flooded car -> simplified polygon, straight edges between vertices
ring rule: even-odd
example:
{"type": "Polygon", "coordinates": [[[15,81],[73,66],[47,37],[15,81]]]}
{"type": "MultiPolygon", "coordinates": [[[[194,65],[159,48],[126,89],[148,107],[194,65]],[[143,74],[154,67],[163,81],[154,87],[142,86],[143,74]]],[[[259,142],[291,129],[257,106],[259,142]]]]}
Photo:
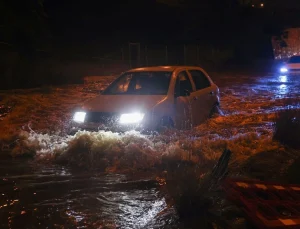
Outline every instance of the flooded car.
{"type": "Polygon", "coordinates": [[[181,66],[161,66],[159,67],[151,67],[132,69],[122,74],[114,81],[98,96],[88,101],[78,110],[74,113],[72,125],[72,131],[83,130],[106,130],[115,131],[138,130],[159,130],[162,128],[174,127],[180,129],[188,129],[200,124],[218,109],[219,103],[219,90],[207,73],[201,67],[181,66]]]}
{"type": "Polygon", "coordinates": [[[300,74],[300,56],[292,56],[280,69],[280,73],[283,74],[300,74]]]}

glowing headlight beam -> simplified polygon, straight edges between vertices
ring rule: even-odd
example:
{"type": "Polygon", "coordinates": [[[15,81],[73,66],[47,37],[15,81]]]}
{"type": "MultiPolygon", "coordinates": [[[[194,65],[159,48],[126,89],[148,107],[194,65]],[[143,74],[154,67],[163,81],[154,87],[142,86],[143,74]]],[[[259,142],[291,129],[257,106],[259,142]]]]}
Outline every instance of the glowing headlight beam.
{"type": "Polygon", "coordinates": [[[120,122],[122,124],[133,124],[138,123],[142,121],[144,117],[144,114],[142,113],[135,112],[137,113],[122,114],[120,117],[119,123],[120,122]]]}
{"type": "Polygon", "coordinates": [[[280,67],[280,72],[283,73],[289,72],[288,71],[288,69],[284,67],[282,67],[281,69],[280,67]]]}
{"type": "Polygon", "coordinates": [[[74,116],[73,117],[73,121],[77,122],[78,123],[83,123],[85,120],[86,112],[75,112],[74,116]]]}

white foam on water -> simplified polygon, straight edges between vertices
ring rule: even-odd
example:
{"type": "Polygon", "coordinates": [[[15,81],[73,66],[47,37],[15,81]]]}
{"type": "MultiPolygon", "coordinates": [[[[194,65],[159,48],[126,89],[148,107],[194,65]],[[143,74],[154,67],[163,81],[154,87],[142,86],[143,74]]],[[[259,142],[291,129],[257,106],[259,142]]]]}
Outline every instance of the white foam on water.
{"type": "MultiPolygon", "coordinates": [[[[109,165],[115,165],[122,162],[128,166],[149,167],[161,162],[162,157],[170,155],[182,160],[192,160],[196,162],[203,160],[215,160],[226,147],[230,148],[238,158],[243,159],[251,155],[261,152],[282,147],[276,142],[272,141],[273,130],[272,123],[275,116],[275,112],[286,107],[290,98],[286,97],[278,97],[275,90],[278,85],[274,85],[274,90],[267,90],[262,81],[261,85],[249,84],[233,85],[221,88],[221,109],[225,115],[213,117],[191,131],[179,131],[173,130],[159,136],[146,136],[134,131],[127,132],[122,134],[109,132],[94,132],[82,131],[73,136],[69,136],[64,134],[74,109],[88,99],[98,95],[84,92],[82,85],[62,88],[57,88],[13,91],[9,92],[0,92],[4,104],[12,104],[13,108],[12,112],[1,121],[0,126],[1,133],[0,140],[0,147],[11,150],[13,155],[19,155],[25,153],[36,154],[39,159],[56,160],[59,156],[74,164],[76,160],[81,160],[88,166],[97,166],[97,161],[107,160],[109,165]]],[[[292,91],[298,89],[291,84],[289,90],[292,91]]]]}

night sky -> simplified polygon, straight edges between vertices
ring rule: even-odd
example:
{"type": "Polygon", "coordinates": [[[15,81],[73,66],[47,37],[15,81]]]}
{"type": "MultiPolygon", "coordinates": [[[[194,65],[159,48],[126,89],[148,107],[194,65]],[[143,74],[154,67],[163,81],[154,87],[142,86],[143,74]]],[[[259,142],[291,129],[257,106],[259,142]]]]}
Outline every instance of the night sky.
{"type": "Polygon", "coordinates": [[[49,0],[45,2],[45,7],[55,36],[63,38],[65,41],[77,43],[94,42],[123,42],[129,40],[137,41],[141,39],[148,39],[153,40],[157,39],[162,40],[174,30],[180,21],[180,16],[171,17],[174,10],[161,4],[156,4],[155,1],[148,0],[138,1],[108,1],[104,3],[100,1],[86,1],[54,0],[49,0]]]}
{"type": "MultiPolygon", "coordinates": [[[[109,62],[121,61],[126,64],[131,59],[138,60],[138,49],[129,52],[129,42],[139,42],[141,49],[145,54],[146,46],[153,59],[157,59],[156,64],[166,63],[159,58],[165,55],[166,45],[170,56],[178,62],[183,63],[184,47],[189,47],[193,52],[196,45],[201,48],[201,57],[207,64],[218,61],[223,64],[231,63],[236,65],[245,64],[251,65],[254,60],[273,60],[273,49],[271,43],[271,36],[280,34],[283,29],[293,26],[300,27],[300,0],[121,0],[108,1],[92,0],[0,0],[0,17],[2,21],[0,29],[0,42],[7,51],[3,51],[3,57],[6,58],[6,52],[13,52],[18,53],[28,71],[26,75],[20,67],[24,81],[32,75],[30,68],[34,66],[39,66],[38,61],[47,59],[58,60],[85,62],[103,62],[103,66],[109,62]],[[208,57],[216,49],[220,54],[208,57]],[[157,50],[162,52],[156,54],[151,54],[157,50]],[[222,63],[223,53],[226,57],[222,63]],[[43,1],[43,6],[38,4],[43,1]]],[[[191,64],[195,64],[193,58],[191,57],[191,64]]],[[[140,59],[146,59],[144,54],[140,59]]]]}
{"type": "MultiPolygon", "coordinates": [[[[59,0],[45,0],[45,10],[48,15],[49,22],[54,36],[67,42],[82,43],[104,42],[121,43],[129,40],[133,41],[160,42],[180,41],[189,39],[202,40],[206,37],[209,41],[215,36],[225,32],[232,33],[231,29],[235,31],[250,19],[257,16],[250,15],[249,12],[232,11],[240,7],[243,0],[187,0],[183,1],[175,0],[146,0],[140,1],[136,0],[122,1],[97,1],[93,0],[83,1],[59,0]],[[179,8],[177,2],[183,2],[179,8]],[[216,30],[220,30],[219,34],[216,30]],[[211,37],[206,34],[211,34],[211,37]]],[[[264,4],[268,7],[273,7],[283,9],[294,9],[300,5],[300,1],[296,0],[266,0],[264,4]]]]}
{"type": "MultiPolygon", "coordinates": [[[[96,42],[100,41],[107,42],[123,42],[127,40],[135,41],[158,42],[180,41],[191,37],[188,35],[184,38],[183,34],[189,32],[192,26],[204,32],[214,32],[217,28],[213,28],[216,24],[222,22],[223,11],[226,11],[226,5],[215,0],[207,1],[200,1],[199,8],[194,10],[192,6],[195,2],[187,0],[187,4],[180,7],[173,6],[172,1],[166,1],[170,4],[163,4],[158,1],[153,0],[133,1],[109,1],[105,2],[89,0],[84,2],[65,0],[49,0],[45,2],[45,7],[56,36],[63,37],[65,40],[75,42],[96,42]]],[[[200,39],[205,37],[200,35],[200,39]]]]}
{"type": "MultiPolygon", "coordinates": [[[[110,50],[114,47],[119,47],[130,42],[140,42],[146,44],[170,44],[175,43],[182,44],[186,43],[209,44],[218,46],[231,45],[243,42],[250,43],[254,41],[260,44],[260,38],[266,40],[265,36],[270,36],[274,30],[283,28],[290,25],[295,26],[300,25],[300,0],[294,0],[212,0],[137,0],[109,1],[89,0],[83,1],[61,0],[44,0],[44,10],[46,15],[44,28],[48,29],[48,36],[42,37],[41,43],[51,43],[51,48],[75,50],[79,49],[84,50],[88,53],[95,50],[96,52],[110,50]],[[264,9],[251,8],[251,4],[260,5],[259,2],[264,2],[264,9]]],[[[6,0],[9,4],[15,2],[13,8],[18,8],[18,14],[25,12],[27,2],[19,0],[6,0]]],[[[33,3],[39,0],[28,0],[33,3]]]]}

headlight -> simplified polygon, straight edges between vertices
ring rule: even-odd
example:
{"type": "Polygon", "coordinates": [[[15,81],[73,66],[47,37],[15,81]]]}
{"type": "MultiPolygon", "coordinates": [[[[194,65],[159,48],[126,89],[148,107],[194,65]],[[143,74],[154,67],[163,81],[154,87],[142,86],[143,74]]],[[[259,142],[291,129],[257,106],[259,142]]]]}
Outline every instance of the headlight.
{"type": "Polygon", "coordinates": [[[144,114],[142,113],[138,113],[138,112],[136,113],[122,114],[119,121],[122,124],[133,124],[138,123],[142,121],[144,117],[144,114]]]}
{"type": "Polygon", "coordinates": [[[280,72],[283,73],[289,72],[287,71],[289,70],[285,67],[281,67],[283,68],[280,68],[280,72]]]}
{"type": "Polygon", "coordinates": [[[78,123],[83,123],[85,119],[86,113],[87,112],[75,112],[74,116],[73,117],[73,121],[74,121],[78,123]]]}

